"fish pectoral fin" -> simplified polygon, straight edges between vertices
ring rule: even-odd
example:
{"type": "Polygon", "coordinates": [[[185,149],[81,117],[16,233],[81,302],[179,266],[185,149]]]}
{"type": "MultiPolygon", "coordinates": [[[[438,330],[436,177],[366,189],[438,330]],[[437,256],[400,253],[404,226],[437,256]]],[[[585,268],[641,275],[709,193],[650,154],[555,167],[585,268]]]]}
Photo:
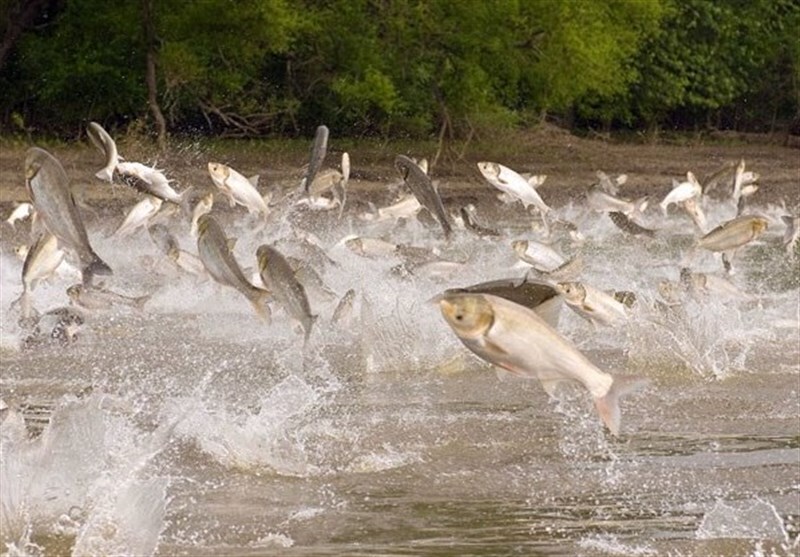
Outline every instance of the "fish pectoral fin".
{"type": "Polygon", "coordinates": [[[226,240],[228,249],[231,251],[233,251],[235,247],[237,240],[237,238],[230,238],[226,240]]]}
{"type": "MultiPolygon", "coordinates": [[[[506,350],[491,341],[484,339],[483,343],[483,347],[487,353],[493,357],[500,359],[504,359],[509,354],[506,350]]],[[[504,368],[508,369],[508,367],[504,365],[504,368]]]]}
{"type": "Polygon", "coordinates": [[[257,187],[258,185],[259,177],[261,176],[257,175],[253,175],[247,179],[253,187],[257,187]]]}

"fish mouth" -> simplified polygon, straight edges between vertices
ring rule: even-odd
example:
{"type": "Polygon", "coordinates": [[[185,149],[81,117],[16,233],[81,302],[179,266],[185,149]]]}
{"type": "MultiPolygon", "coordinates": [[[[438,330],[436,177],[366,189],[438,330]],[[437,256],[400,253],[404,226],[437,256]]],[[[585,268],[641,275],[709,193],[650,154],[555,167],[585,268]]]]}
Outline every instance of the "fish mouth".
{"type": "Polygon", "coordinates": [[[455,315],[457,311],[456,305],[452,302],[442,295],[439,295],[438,303],[442,312],[447,318],[452,319],[455,315]]]}

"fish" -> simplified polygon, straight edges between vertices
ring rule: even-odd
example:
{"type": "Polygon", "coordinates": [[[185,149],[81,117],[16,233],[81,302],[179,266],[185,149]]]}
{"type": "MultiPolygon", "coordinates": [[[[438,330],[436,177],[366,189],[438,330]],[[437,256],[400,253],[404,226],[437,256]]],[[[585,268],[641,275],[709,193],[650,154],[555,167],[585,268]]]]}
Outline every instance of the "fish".
{"type": "Polygon", "coordinates": [[[611,211],[607,213],[612,222],[620,229],[634,236],[641,235],[653,238],[656,232],[655,230],[646,228],[636,223],[628,216],[625,213],[616,211],[611,211]]]}
{"type": "Polygon", "coordinates": [[[724,178],[733,170],[734,164],[730,161],[725,163],[715,171],[705,176],[702,181],[703,194],[707,195],[717,187],[722,180],[724,178]]]}
{"type": "MultiPolygon", "coordinates": [[[[746,171],[746,164],[744,159],[741,159],[736,169],[734,177],[733,193],[732,196],[735,203],[739,206],[740,199],[744,194],[744,189],[753,184],[759,179],[759,174],[751,171],[746,171]]],[[[750,195],[756,191],[752,188],[749,194],[750,195]]]]}
{"type": "Polygon", "coordinates": [[[69,179],[59,161],[48,152],[38,147],[33,147],[27,150],[25,164],[26,186],[33,204],[47,229],[58,238],[59,245],[75,252],[79,260],[84,284],[90,284],[95,275],[112,275],[112,270],[94,251],[90,245],[87,233],[69,187],[69,179]]]}
{"type": "Polygon", "coordinates": [[[631,201],[617,197],[603,190],[598,184],[589,188],[586,194],[587,205],[596,212],[620,212],[632,218],[637,216],[645,211],[649,203],[649,198],[645,196],[635,201],[631,201]]]}
{"type": "Polygon", "coordinates": [[[393,243],[376,238],[364,237],[359,237],[355,236],[344,240],[344,245],[351,251],[361,256],[369,258],[375,258],[398,255],[398,245],[393,243]]]}
{"type": "Polygon", "coordinates": [[[690,217],[702,235],[707,232],[707,220],[700,204],[700,200],[697,196],[678,203],[678,205],[684,209],[690,217]]]}
{"type": "MultiPolygon", "coordinates": [[[[494,280],[465,287],[446,289],[444,295],[465,294],[489,294],[500,297],[533,310],[552,327],[556,328],[558,324],[562,302],[558,292],[550,283],[536,280],[527,276],[520,278],[513,278],[494,280]]],[[[436,296],[435,301],[441,298],[436,296]]]]}
{"type": "Polygon", "coordinates": [[[485,361],[520,376],[539,379],[546,392],[553,397],[559,382],[576,382],[584,386],[593,398],[599,417],[612,435],[619,436],[621,423],[620,398],[645,384],[647,379],[634,376],[612,375],[599,369],[568,340],[545,322],[535,311],[500,297],[487,294],[445,294],[439,302],[441,312],[445,320],[466,347],[485,361]]]}
{"type": "Polygon", "coordinates": [[[762,216],[747,215],[734,218],[721,224],[700,238],[697,242],[696,247],[716,252],[722,252],[736,249],[754,240],[768,228],[768,220],[762,216]]]}
{"type": "Polygon", "coordinates": [[[356,293],[355,289],[351,288],[344,294],[337,304],[331,318],[331,323],[338,325],[343,325],[352,321],[354,312],[354,304],[356,293]]]}
{"type": "Polygon", "coordinates": [[[194,238],[198,236],[197,223],[198,219],[203,215],[209,213],[213,207],[214,198],[213,193],[209,193],[202,197],[196,204],[192,212],[192,216],[190,230],[190,235],[194,238]]]}
{"type": "Polygon", "coordinates": [[[580,316],[596,326],[600,325],[613,326],[627,320],[628,316],[626,306],[613,296],[584,283],[572,281],[556,283],[555,288],[563,297],[568,306],[580,316]]]}
{"type": "Polygon", "coordinates": [[[111,137],[101,125],[92,121],[87,128],[87,133],[91,141],[104,155],[106,159],[106,163],[104,167],[95,174],[96,177],[110,183],[113,181],[113,174],[122,158],[119,155],[115,141],[111,137]]]}
{"type": "Polygon", "coordinates": [[[21,275],[23,286],[23,292],[11,305],[11,307],[21,304],[21,319],[27,321],[33,317],[34,311],[31,305],[30,294],[36,287],[39,282],[52,276],[64,260],[65,254],[63,250],[59,249],[57,238],[49,232],[44,231],[26,252],[21,275]]]}
{"type": "Polygon", "coordinates": [[[782,243],[787,253],[793,260],[796,256],[796,250],[800,236],[800,216],[783,215],[781,218],[786,227],[782,241],[782,243]]]}
{"type": "Polygon", "coordinates": [[[627,182],[628,176],[625,174],[618,175],[613,181],[605,172],[598,170],[596,174],[598,181],[597,185],[605,192],[613,196],[617,196],[619,192],[619,187],[627,182]]]}
{"type": "Polygon", "coordinates": [[[422,206],[416,196],[411,193],[402,197],[396,202],[389,206],[375,209],[372,214],[368,213],[360,215],[360,219],[375,223],[392,220],[396,221],[402,218],[410,218],[418,213],[422,206]]]}
{"type": "Polygon", "coordinates": [[[317,173],[321,167],[327,152],[327,145],[329,134],[329,129],[324,125],[319,125],[316,130],[315,135],[310,154],[310,158],[308,168],[305,176],[303,180],[303,187],[306,194],[308,193],[317,173]]]}
{"type": "Polygon", "coordinates": [[[76,284],[67,288],[67,294],[70,299],[71,304],[90,310],[106,310],[116,305],[122,305],[134,308],[140,311],[144,309],[145,304],[149,301],[152,295],[149,294],[137,297],[130,297],[105,289],[94,287],[87,287],[81,284],[76,284]]]}
{"type": "Polygon", "coordinates": [[[230,167],[220,163],[208,162],[208,171],[215,186],[225,195],[229,198],[231,207],[238,204],[248,209],[249,214],[258,214],[265,218],[269,215],[270,210],[265,199],[261,196],[256,188],[258,181],[258,176],[254,176],[249,179],[230,167]]]}
{"type": "Polygon", "coordinates": [[[518,173],[498,163],[482,161],[477,163],[478,168],[483,177],[493,186],[503,192],[522,202],[526,209],[531,205],[535,206],[543,216],[547,215],[550,210],[534,187],[518,173]]]}
{"type": "Polygon", "coordinates": [[[34,208],[32,204],[27,202],[18,204],[6,220],[5,222],[11,226],[15,228],[15,223],[26,219],[34,214],[34,208]]]}
{"type": "Polygon", "coordinates": [[[145,198],[131,208],[122,223],[113,234],[116,236],[128,236],[140,227],[146,227],[148,222],[159,210],[163,202],[160,198],[148,195],[145,198]]]}
{"type": "Polygon", "coordinates": [[[538,270],[543,272],[548,273],[559,267],[565,263],[566,259],[547,245],[533,240],[516,240],[512,242],[512,247],[518,258],[538,270]]]}
{"type": "Polygon", "coordinates": [[[188,198],[188,195],[193,188],[188,188],[179,195],[170,185],[171,180],[167,179],[161,170],[154,167],[150,167],[138,162],[119,162],[116,167],[118,173],[124,178],[125,183],[142,192],[158,198],[164,201],[170,202],[182,206],[188,198]]]}
{"type": "Polygon", "coordinates": [[[341,165],[342,181],[333,188],[334,197],[339,201],[339,206],[338,219],[341,219],[347,199],[347,186],[349,182],[350,172],[350,158],[348,152],[343,152],[341,160],[341,165]]]}
{"type": "Polygon", "coordinates": [[[444,209],[442,201],[437,190],[432,183],[430,177],[424,172],[420,168],[412,159],[404,155],[398,155],[395,159],[395,167],[403,178],[406,184],[419,201],[439,223],[444,233],[445,238],[449,238],[452,232],[452,228],[444,209]]]}
{"type": "Polygon", "coordinates": [[[221,228],[211,214],[201,215],[198,221],[198,235],[197,244],[199,257],[208,273],[216,282],[235,289],[248,299],[259,317],[267,322],[270,318],[270,311],[267,302],[271,295],[270,291],[255,286],[247,280],[241,268],[235,259],[229,247],[228,241],[221,228]]]}
{"type": "Polygon", "coordinates": [[[545,279],[549,282],[555,281],[560,282],[573,280],[579,276],[583,271],[584,267],[584,261],[582,256],[579,254],[561,265],[547,272],[539,270],[533,267],[528,270],[527,276],[531,278],[540,278],[545,279]]]}
{"type": "Polygon", "coordinates": [[[667,215],[667,210],[670,204],[683,202],[689,199],[699,197],[702,193],[702,188],[692,172],[690,170],[687,174],[687,180],[683,182],[679,183],[673,179],[673,188],[664,198],[659,205],[664,215],[667,215]]]}
{"type": "Polygon", "coordinates": [[[297,278],[293,269],[280,252],[272,246],[266,245],[260,245],[256,252],[260,276],[265,287],[272,292],[275,299],[284,309],[288,314],[300,323],[304,331],[304,342],[307,343],[314,323],[317,319],[317,315],[312,314],[305,288],[297,278]]]}

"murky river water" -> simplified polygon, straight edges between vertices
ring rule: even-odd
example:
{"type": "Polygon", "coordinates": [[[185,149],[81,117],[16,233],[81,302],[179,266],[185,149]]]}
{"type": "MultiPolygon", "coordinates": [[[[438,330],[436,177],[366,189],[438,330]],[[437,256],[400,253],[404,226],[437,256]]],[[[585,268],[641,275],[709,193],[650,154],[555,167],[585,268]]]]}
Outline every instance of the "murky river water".
{"type": "MultiPolygon", "coordinates": [[[[678,279],[679,264],[691,244],[691,223],[685,215],[648,213],[645,221],[662,230],[654,240],[625,235],[604,215],[584,213],[579,203],[557,209],[559,218],[575,221],[586,240],[579,248],[563,233],[552,244],[566,256],[582,251],[586,266],[581,280],[601,288],[634,291],[638,297],[629,324],[613,329],[595,328],[564,306],[558,328],[605,371],[648,376],[651,385],[623,401],[622,434],[617,439],[605,433],[584,390],[568,390],[552,401],[535,381],[503,380],[461,345],[429,299],[445,288],[522,275],[510,246],[512,238],[540,239],[519,207],[495,205],[505,214],[502,239],[485,239],[461,230],[449,244],[416,221],[397,228],[362,222],[353,211],[339,223],[334,214],[299,210],[258,232],[242,211],[214,208],[243,266],[254,270],[256,246],[268,242],[311,263],[337,297],[354,287],[357,293],[351,319],[337,326],[329,322],[337,300],[311,287],[312,307],[320,316],[307,348],[280,309],[267,326],[237,292],[175,271],[142,231],[127,239],[106,237],[122,216],[88,221],[93,245],[115,271],[107,286],[130,295],[153,293],[143,312],[124,307],[89,314],[76,344],[18,350],[23,334],[9,305],[21,293],[20,266],[5,240],[0,273],[3,348],[0,395],[9,405],[0,428],[0,538],[8,555],[641,555],[797,555],[800,530],[800,266],[788,260],[781,245],[783,209],[773,206],[753,207],[771,219],[768,232],[736,256],[732,280],[746,296],[695,300],[687,295],[671,310],[658,305],[658,282],[678,279]],[[465,264],[453,269],[418,268],[411,274],[395,272],[399,257],[359,257],[338,242],[350,233],[439,249],[443,258],[465,264]],[[296,229],[317,233],[332,262],[296,240],[296,229]]],[[[40,311],[68,303],[63,290],[76,279],[68,274],[36,288],[33,299],[40,311]]],[[[713,254],[701,253],[692,262],[692,270],[720,274],[723,266],[713,254]]],[[[169,225],[187,251],[197,252],[186,223],[174,218],[169,225]]],[[[713,225],[732,216],[733,207],[711,203],[708,218],[713,225]]]]}

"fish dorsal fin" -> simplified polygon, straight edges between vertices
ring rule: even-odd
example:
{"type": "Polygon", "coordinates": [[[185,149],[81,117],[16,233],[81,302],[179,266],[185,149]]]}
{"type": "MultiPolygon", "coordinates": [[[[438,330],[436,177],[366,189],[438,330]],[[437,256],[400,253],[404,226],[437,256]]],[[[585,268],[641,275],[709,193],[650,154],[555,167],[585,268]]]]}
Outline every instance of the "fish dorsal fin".
{"type": "Polygon", "coordinates": [[[258,185],[259,180],[259,176],[258,174],[252,176],[248,178],[247,179],[253,187],[257,187],[258,185]]]}
{"type": "Polygon", "coordinates": [[[237,240],[237,238],[227,238],[226,241],[229,251],[233,251],[235,247],[237,240]]]}

